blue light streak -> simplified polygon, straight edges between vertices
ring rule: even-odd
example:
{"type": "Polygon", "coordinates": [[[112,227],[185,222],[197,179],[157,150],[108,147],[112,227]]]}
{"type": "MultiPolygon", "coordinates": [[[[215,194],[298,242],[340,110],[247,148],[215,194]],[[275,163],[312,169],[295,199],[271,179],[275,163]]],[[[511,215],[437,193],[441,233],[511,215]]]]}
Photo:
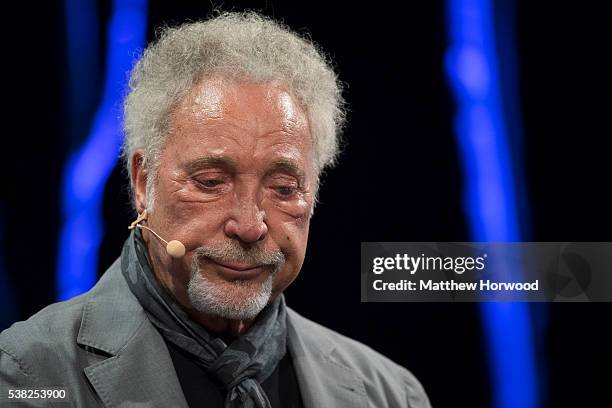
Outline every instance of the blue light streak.
{"type": "MultiPolygon", "coordinates": [[[[471,240],[482,242],[504,242],[521,241],[514,175],[508,128],[509,118],[505,117],[503,103],[509,100],[501,95],[500,77],[495,44],[495,30],[491,0],[448,0],[448,13],[450,47],[446,56],[446,72],[457,101],[457,111],[455,129],[465,179],[464,206],[469,221],[471,240]]],[[[534,352],[528,303],[481,303],[481,310],[485,329],[493,381],[494,406],[498,408],[535,408],[539,406],[539,400],[534,352]]]]}
{"type": "MultiPolygon", "coordinates": [[[[97,272],[98,251],[103,234],[102,205],[105,184],[118,160],[122,138],[120,118],[122,94],[125,88],[128,72],[130,71],[138,50],[144,47],[146,36],[147,0],[115,0],[107,32],[107,63],[102,101],[95,115],[89,136],[80,149],[70,155],[64,170],[62,195],[63,225],[60,235],[60,245],[58,257],[57,288],[58,300],[65,300],[89,290],[95,284],[97,272]]],[[[96,39],[95,35],[82,30],[67,30],[71,33],[96,39]]],[[[82,65],[72,58],[78,58],[79,52],[71,52],[69,64],[77,67],[82,65]]],[[[80,16],[73,13],[67,13],[68,25],[80,16]]],[[[82,38],[68,40],[83,44],[82,38]]],[[[67,8],[72,3],[67,0],[67,8]]],[[[71,79],[78,81],[79,77],[71,79]]]]}

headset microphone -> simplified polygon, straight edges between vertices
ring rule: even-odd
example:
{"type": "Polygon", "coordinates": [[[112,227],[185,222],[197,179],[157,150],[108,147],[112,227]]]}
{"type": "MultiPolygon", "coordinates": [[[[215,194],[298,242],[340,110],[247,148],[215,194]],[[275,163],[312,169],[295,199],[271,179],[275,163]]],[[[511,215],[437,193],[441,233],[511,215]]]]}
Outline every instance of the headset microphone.
{"type": "Polygon", "coordinates": [[[168,242],[147,226],[141,224],[141,222],[146,221],[148,215],[146,209],[136,217],[138,218],[127,228],[131,230],[136,228],[136,227],[150,231],[153,234],[161,241],[166,245],[166,250],[168,254],[173,258],[181,258],[186,254],[186,249],[183,243],[177,240],[172,240],[168,242]]]}

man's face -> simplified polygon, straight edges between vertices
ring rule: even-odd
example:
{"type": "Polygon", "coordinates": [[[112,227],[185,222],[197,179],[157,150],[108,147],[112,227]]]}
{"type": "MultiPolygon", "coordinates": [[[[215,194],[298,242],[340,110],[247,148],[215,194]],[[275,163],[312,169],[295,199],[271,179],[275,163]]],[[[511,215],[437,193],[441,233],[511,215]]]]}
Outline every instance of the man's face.
{"type": "MultiPolygon", "coordinates": [[[[269,300],[277,296],[294,280],[302,266],[306,248],[315,177],[311,136],[305,113],[296,101],[280,83],[235,81],[214,77],[200,81],[186,96],[174,111],[170,133],[162,150],[155,186],[154,208],[149,210],[148,225],[165,238],[179,240],[185,244],[188,253],[181,259],[172,259],[166,253],[164,245],[148,233],[144,233],[156,274],[163,284],[185,308],[233,319],[253,318],[269,300]]],[[[142,211],[145,205],[144,172],[139,171],[135,181],[137,203],[142,211]]]]}

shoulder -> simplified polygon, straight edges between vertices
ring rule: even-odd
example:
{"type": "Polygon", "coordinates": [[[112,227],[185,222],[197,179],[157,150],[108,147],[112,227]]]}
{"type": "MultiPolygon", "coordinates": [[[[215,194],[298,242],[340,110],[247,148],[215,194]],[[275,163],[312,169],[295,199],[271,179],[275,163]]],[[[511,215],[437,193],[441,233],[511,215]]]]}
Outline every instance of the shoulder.
{"type": "Polygon", "coordinates": [[[366,345],[308,319],[289,308],[288,315],[292,323],[300,332],[300,336],[304,342],[314,345],[318,348],[324,347],[323,353],[334,362],[352,370],[362,379],[367,390],[374,392],[385,392],[394,394],[391,399],[401,401],[406,401],[409,407],[429,407],[429,402],[423,387],[416,377],[408,370],[366,345]]]}
{"type": "Polygon", "coordinates": [[[27,384],[39,384],[56,382],[65,377],[67,372],[88,362],[84,348],[78,346],[77,341],[83,320],[87,316],[88,305],[93,298],[98,298],[100,303],[114,307],[112,302],[106,301],[106,294],[113,291],[117,277],[107,276],[108,270],[95,287],[87,293],[62,302],[51,304],[24,321],[16,322],[10,327],[0,333],[0,386],[4,382],[13,382],[27,384]]]}
{"type": "Polygon", "coordinates": [[[0,333],[0,344],[17,340],[18,339],[27,342],[34,339],[32,335],[41,335],[45,336],[33,336],[39,341],[50,340],[57,336],[63,336],[68,331],[70,331],[70,323],[77,323],[76,328],[78,326],[84,305],[87,299],[87,293],[66,301],[55,303],[47,306],[26,320],[17,322],[5,330],[0,333]]]}
{"type": "Polygon", "coordinates": [[[43,309],[25,321],[17,322],[7,329],[0,333],[0,382],[9,378],[19,383],[37,383],[42,380],[39,375],[41,365],[49,366],[58,365],[68,357],[74,354],[74,348],[82,313],[83,307],[86,301],[86,295],[81,295],[70,300],[53,304],[43,309]]]}

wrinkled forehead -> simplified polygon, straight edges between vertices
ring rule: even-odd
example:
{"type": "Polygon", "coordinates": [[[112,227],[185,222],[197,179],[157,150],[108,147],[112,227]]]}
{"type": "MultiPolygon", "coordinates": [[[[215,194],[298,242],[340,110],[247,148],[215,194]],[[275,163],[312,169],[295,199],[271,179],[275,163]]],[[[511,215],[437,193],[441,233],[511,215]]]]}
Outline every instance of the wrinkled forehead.
{"type": "Polygon", "coordinates": [[[283,83],[279,81],[259,82],[212,77],[200,81],[191,88],[175,109],[172,117],[171,136],[174,142],[171,155],[178,159],[205,157],[212,158],[225,156],[232,158],[235,162],[254,161],[259,158],[284,161],[291,161],[303,169],[304,173],[314,176],[314,153],[310,131],[306,115],[303,108],[283,83]]]}
{"type": "Polygon", "coordinates": [[[231,125],[240,125],[253,128],[258,127],[262,132],[278,130],[291,132],[295,134],[302,133],[310,134],[309,125],[306,112],[296,97],[292,95],[287,85],[280,80],[264,81],[257,81],[241,78],[231,78],[220,76],[214,76],[201,79],[189,90],[179,103],[174,113],[174,119],[186,120],[199,124],[211,124],[226,122],[231,125]]]}

